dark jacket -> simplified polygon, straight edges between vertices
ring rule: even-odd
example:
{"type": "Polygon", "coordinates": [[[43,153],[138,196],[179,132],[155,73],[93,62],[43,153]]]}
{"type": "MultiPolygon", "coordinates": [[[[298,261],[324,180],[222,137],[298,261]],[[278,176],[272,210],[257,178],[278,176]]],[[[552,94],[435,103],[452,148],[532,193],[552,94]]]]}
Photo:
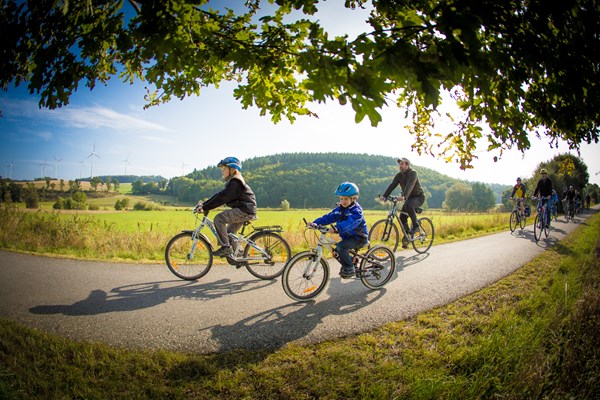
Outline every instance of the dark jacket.
{"type": "Polygon", "coordinates": [[[386,199],[396,187],[400,184],[402,191],[403,195],[406,199],[414,197],[424,197],[424,193],[421,187],[416,171],[410,168],[404,172],[400,172],[396,174],[392,182],[386,190],[383,195],[386,199]]]}
{"type": "Polygon", "coordinates": [[[224,204],[232,208],[238,208],[247,214],[256,215],[257,211],[257,205],[255,195],[249,185],[248,186],[241,177],[234,176],[229,178],[226,183],[225,189],[214,195],[202,204],[203,210],[208,211],[219,207],[224,204]]]}
{"type": "Polygon", "coordinates": [[[339,234],[342,239],[352,238],[353,237],[365,242],[368,241],[368,231],[366,221],[364,217],[362,207],[357,202],[353,202],[350,206],[346,208],[339,206],[334,209],[329,213],[321,217],[314,220],[314,223],[321,225],[327,225],[335,223],[339,234]]]}
{"type": "Polygon", "coordinates": [[[544,179],[540,179],[538,182],[533,194],[534,197],[538,197],[538,195],[541,197],[548,197],[552,195],[552,190],[553,188],[551,180],[548,178],[544,179]]]}

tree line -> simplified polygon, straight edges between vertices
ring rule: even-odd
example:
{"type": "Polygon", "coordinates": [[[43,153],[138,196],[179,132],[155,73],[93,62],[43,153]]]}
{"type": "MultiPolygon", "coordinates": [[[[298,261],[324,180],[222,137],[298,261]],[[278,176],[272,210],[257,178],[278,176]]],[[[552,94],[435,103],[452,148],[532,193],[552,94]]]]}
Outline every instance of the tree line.
{"type": "MultiPolygon", "coordinates": [[[[282,202],[286,200],[291,208],[329,208],[336,201],[335,190],[341,182],[348,181],[356,183],[360,190],[360,204],[366,208],[377,208],[382,206],[374,199],[377,195],[382,194],[391,182],[398,169],[396,158],[376,155],[341,153],[288,153],[253,158],[243,161],[243,174],[255,193],[260,207],[279,208],[282,202]]],[[[455,205],[460,209],[466,211],[486,210],[493,207],[499,201],[502,190],[507,186],[494,185],[495,193],[489,185],[481,183],[474,184],[447,176],[429,168],[414,166],[426,195],[425,208],[443,208],[447,192],[455,185],[465,185],[471,192],[472,198],[468,205],[455,205]]],[[[176,197],[179,202],[195,202],[200,199],[205,199],[224,188],[219,168],[213,166],[200,170],[195,170],[186,176],[170,179],[165,192],[176,197]]],[[[451,208],[456,206],[450,201],[451,208]]],[[[394,193],[400,193],[399,187],[394,193]]]]}

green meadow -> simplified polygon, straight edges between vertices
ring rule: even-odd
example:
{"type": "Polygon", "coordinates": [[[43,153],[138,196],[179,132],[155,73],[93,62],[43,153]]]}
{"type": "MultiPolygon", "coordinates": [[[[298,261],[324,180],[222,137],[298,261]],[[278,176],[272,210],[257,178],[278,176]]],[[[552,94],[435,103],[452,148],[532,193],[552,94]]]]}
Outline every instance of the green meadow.
{"type": "MultiPolygon", "coordinates": [[[[12,207],[0,207],[0,248],[16,251],[73,258],[136,262],[162,262],[164,258],[164,248],[169,239],[182,230],[194,228],[199,223],[189,207],[162,206],[150,200],[133,199],[146,202],[154,208],[149,211],[116,211],[109,209],[120,196],[107,198],[92,199],[100,205],[98,211],[53,211],[50,204],[44,204],[39,211],[29,211],[12,207]]],[[[421,214],[432,219],[435,227],[434,245],[508,230],[508,213],[462,214],[447,214],[434,210],[428,210],[421,214]]],[[[283,235],[289,243],[294,253],[308,249],[303,220],[313,220],[331,210],[324,209],[290,210],[286,211],[260,209],[254,226],[280,225],[284,231],[283,235]]],[[[368,225],[386,217],[387,210],[365,210],[368,225]]],[[[207,236],[212,240],[212,235],[207,232],[207,236]]],[[[214,218],[215,212],[208,215],[214,218]]]]}

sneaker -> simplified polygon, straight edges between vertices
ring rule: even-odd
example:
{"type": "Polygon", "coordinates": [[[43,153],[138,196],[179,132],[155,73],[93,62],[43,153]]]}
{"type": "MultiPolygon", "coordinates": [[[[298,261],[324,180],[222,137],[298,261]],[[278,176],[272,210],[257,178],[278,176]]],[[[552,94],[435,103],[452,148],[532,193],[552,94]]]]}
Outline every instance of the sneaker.
{"type": "Polygon", "coordinates": [[[342,269],[340,272],[340,276],[342,279],[346,279],[351,278],[355,276],[355,274],[354,270],[348,270],[342,269]]]}
{"type": "Polygon", "coordinates": [[[214,256],[223,257],[231,256],[232,252],[231,246],[222,246],[217,250],[212,253],[214,256]]]}
{"type": "Polygon", "coordinates": [[[409,244],[409,240],[405,237],[403,237],[402,240],[402,247],[403,249],[407,249],[409,244]]]}

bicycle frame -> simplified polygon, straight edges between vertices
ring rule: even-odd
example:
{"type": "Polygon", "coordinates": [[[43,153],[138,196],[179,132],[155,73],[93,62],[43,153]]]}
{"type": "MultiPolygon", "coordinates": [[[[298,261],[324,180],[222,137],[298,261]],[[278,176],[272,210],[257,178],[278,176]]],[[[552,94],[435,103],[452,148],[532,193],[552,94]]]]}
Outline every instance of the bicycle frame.
{"type": "MultiPolygon", "coordinates": [[[[316,257],[313,264],[307,265],[303,275],[304,277],[311,278],[322,259],[325,262],[329,269],[329,263],[326,258],[323,258],[323,254],[325,248],[335,254],[334,246],[339,242],[327,236],[330,228],[323,226],[318,226],[314,228],[311,228],[319,231],[320,235],[318,239],[317,244],[312,250],[316,255],[316,257]]],[[[365,257],[356,250],[349,250],[349,252],[353,257],[353,263],[357,266],[357,259],[365,259],[365,257]]],[[[337,259],[337,255],[333,257],[337,259]]]]}
{"type": "MultiPolygon", "coordinates": [[[[236,262],[259,261],[270,258],[269,254],[248,237],[244,236],[244,229],[250,222],[243,223],[242,230],[237,235],[233,233],[229,232],[229,237],[235,240],[237,244],[234,254],[230,257],[236,262]],[[263,257],[256,256],[254,257],[240,257],[238,252],[248,244],[261,254],[263,257]]],[[[216,239],[218,240],[218,234],[213,221],[204,213],[201,223],[192,232],[192,236],[193,242],[189,257],[190,258],[193,256],[198,236],[204,236],[204,238],[208,240],[201,230],[206,226],[216,239]]],[[[272,229],[273,232],[280,232],[282,229],[272,229]]],[[[198,214],[195,219],[199,219],[198,214]]]]}
{"type": "MultiPolygon", "coordinates": [[[[406,215],[407,219],[411,217],[409,215],[406,211],[398,210],[398,206],[397,203],[401,200],[396,196],[389,196],[388,199],[392,204],[392,206],[388,214],[387,220],[393,224],[394,218],[396,219],[400,228],[402,232],[405,237],[409,238],[409,236],[405,228],[405,227],[400,218],[401,215],[406,215]]],[[[421,212],[422,211],[417,211],[417,214],[421,212]]],[[[410,241],[413,239],[407,239],[410,241]]],[[[419,208],[415,209],[418,210],[419,208]]]]}

